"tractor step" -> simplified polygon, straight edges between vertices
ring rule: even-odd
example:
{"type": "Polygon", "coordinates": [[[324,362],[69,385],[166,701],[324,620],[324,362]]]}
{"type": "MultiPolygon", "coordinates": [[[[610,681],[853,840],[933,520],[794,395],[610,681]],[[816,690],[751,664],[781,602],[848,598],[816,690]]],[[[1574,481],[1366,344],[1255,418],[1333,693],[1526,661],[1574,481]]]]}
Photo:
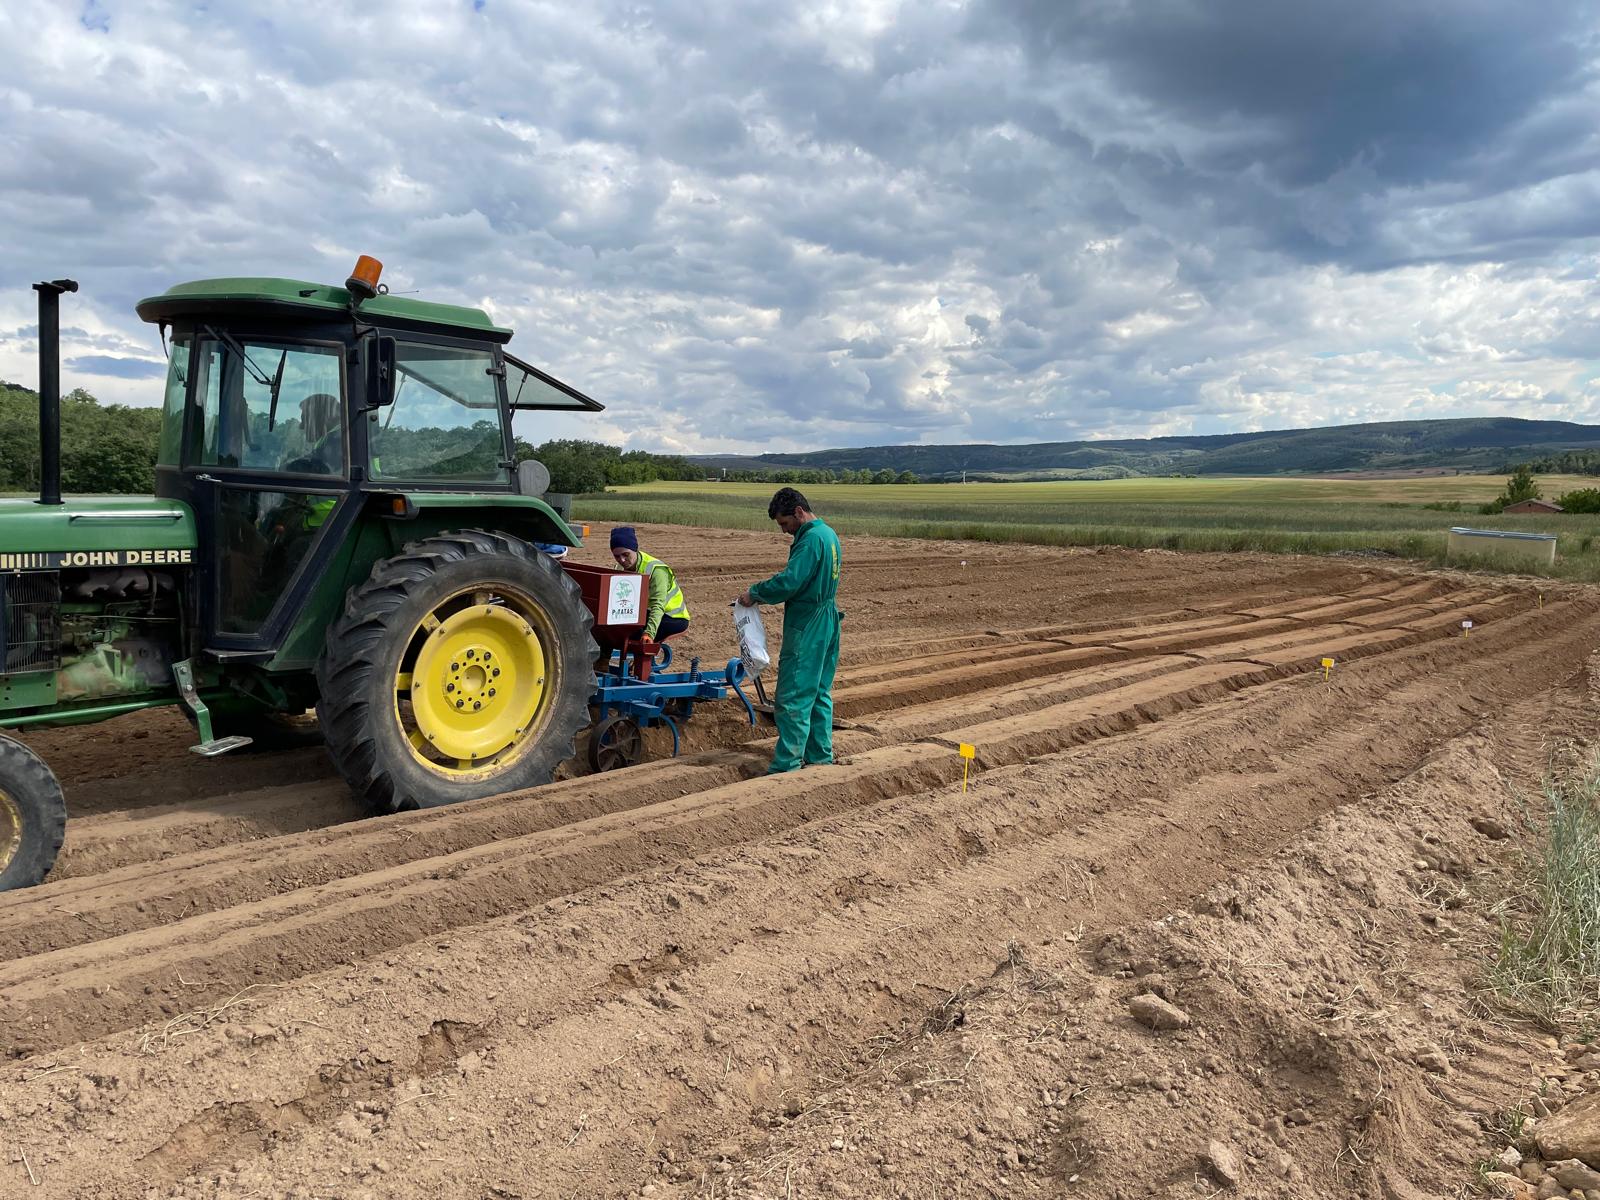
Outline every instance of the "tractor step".
{"type": "Polygon", "coordinates": [[[215,757],[252,744],[253,738],[241,735],[234,735],[199,743],[188,748],[191,752],[206,758],[215,757]]]}
{"type": "Polygon", "coordinates": [[[192,715],[201,741],[188,749],[197,755],[208,758],[215,757],[251,744],[253,739],[243,735],[232,735],[219,738],[214,737],[211,717],[208,706],[200,699],[195,683],[192,665],[187,659],[173,663],[172,671],[179,693],[180,702],[192,715]]]}

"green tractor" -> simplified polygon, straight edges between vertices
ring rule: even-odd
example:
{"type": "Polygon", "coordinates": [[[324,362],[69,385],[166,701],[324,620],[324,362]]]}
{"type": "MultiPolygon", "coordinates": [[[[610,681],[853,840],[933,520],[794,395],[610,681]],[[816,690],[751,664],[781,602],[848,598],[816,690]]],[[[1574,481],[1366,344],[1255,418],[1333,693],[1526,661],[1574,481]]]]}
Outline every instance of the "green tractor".
{"type": "MultiPolygon", "coordinates": [[[[603,406],[504,351],[511,334],[479,310],[393,297],[379,284],[380,264],[364,255],[343,288],[274,278],[222,278],[181,284],[136,306],[141,319],[159,326],[169,361],[153,497],[60,497],[59,295],[78,290],[71,279],[40,283],[41,497],[0,500],[0,729],[91,723],[156,705],[180,705],[198,730],[194,752],[208,756],[304,736],[310,708],[336,766],[358,796],[377,812],[435,806],[547,783],[587,723],[597,649],[579,586],[549,552],[580,544],[567,516],[544,498],[549,476],[536,461],[514,466],[511,420],[515,410],[597,411],[603,406]]],[[[22,742],[0,734],[0,890],[37,884],[52,867],[66,828],[63,792],[49,767],[22,742]]]]}

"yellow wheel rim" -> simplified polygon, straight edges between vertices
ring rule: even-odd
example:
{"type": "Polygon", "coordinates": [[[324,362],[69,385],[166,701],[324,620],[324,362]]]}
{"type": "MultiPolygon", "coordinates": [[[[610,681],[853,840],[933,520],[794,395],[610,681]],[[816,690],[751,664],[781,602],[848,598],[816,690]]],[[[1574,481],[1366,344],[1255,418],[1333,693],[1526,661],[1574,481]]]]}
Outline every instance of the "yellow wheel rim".
{"type": "Polygon", "coordinates": [[[21,847],[23,831],[22,815],[19,807],[10,795],[0,789],[0,871],[5,870],[15,858],[21,847]]]}
{"type": "Polygon", "coordinates": [[[518,590],[481,588],[457,594],[436,606],[416,626],[396,679],[396,716],[417,760],[429,769],[454,777],[495,772],[512,762],[537,739],[556,691],[545,646],[554,635],[544,610],[518,590]]]}

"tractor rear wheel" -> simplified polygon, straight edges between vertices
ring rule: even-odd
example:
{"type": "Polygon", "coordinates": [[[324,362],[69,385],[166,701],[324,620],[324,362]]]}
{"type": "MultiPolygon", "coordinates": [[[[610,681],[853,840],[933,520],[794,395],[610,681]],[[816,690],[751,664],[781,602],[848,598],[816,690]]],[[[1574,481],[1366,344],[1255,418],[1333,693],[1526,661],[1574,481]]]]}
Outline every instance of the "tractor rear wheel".
{"type": "Polygon", "coordinates": [[[0,736],[0,891],[31,886],[42,881],[53,866],[64,837],[66,810],[62,789],[52,771],[32,750],[12,738],[0,736]]]}
{"type": "Polygon", "coordinates": [[[367,582],[350,592],[342,615],[330,629],[317,669],[319,721],[335,764],[357,795],[380,813],[430,807],[543,785],[574,751],[575,737],[588,723],[587,705],[594,689],[592,620],[576,583],[553,559],[516,538],[479,529],[441,534],[407,546],[401,555],[376,564],[367,582]]]}

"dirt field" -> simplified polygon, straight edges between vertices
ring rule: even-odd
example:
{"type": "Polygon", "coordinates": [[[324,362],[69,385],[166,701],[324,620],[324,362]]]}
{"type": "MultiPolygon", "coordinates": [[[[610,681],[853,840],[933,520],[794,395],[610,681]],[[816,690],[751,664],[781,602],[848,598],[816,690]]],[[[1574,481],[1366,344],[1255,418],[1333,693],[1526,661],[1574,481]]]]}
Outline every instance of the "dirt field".
{"type": "MultiPolygon", "coordinates": [[[[0,899],[0,1197],[426,1197],[1177,1196],[1416,1197],[1450,1194],[1470,1180],[1494,1113],[1520,1098],[1551,1045],[1490,1019],[1469,984],[1508,847],[1468,823],[1490,815],[1507,824],[1554,752],[1595,735],[1588,658],[1600,643],[1600,592],[1396,570],[1359,560],[1077,551],[854,539],[847,542],[837,765],[765,779],[770,742],[731,707],[696,715],[680,758],[597,776],[445,810],[362,821],[318,749],[198,761],[186,723],[169,712],[32,736],[64,780],[73,817],[53,880],[0,899]],[[978,747],[970,784],[962,788],[961,742],[978,747]]],[[[644,528],[644,545],[678,567],[697,620],[678,650],[718,665],[733,653],[727,601],[783,560],[778,535],[644,528]]]]}

